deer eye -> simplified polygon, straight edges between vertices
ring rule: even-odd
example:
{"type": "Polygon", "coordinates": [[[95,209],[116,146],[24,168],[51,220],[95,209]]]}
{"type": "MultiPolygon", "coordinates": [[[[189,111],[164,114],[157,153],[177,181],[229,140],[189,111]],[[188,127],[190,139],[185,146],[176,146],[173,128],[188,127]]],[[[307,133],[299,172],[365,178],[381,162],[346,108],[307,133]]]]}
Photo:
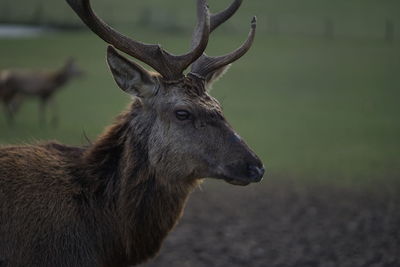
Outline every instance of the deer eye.
{"type": "Polygon", "coordinates": [[[175,113],[176,118],[181,121],[190,119],[191,115],[187,110],[176,110],[175,113]]]}

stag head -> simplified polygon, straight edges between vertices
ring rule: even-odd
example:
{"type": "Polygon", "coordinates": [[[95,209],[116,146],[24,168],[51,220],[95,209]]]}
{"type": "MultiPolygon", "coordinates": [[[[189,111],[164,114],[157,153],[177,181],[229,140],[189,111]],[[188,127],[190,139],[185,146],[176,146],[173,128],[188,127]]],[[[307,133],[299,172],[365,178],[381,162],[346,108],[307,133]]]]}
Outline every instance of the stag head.
{"type": "Polygon", "coordinates": [[[67,0],[70,5],[93,32],[110,44],[107,53],[108,64],[117,84],[122,90],[136,98],[139,107],[134,120],[146,123],[151,130],[147,141],[149,162],[152,168],[166,175],[191,179],[195,178],[212,177],[223,179],[232,184],[243,185],[262,180],[264,172],[263,164],[234,130],[225,119],[219,102],[208,93],[210,86],[226,71],[230,64],[245,54],[251,46],[255,36],[256,20],[252,18],[250,34],[244,44],[232,53],[218,57],[209,57],[204,53],[210,33],[234,14],[241,4],[242,0],[236,0],[224,11],[210,15],[206,0],[197,0],[197,8],[198,22],[193,35],[190,52],[179,56],[173,55],[162,49],[159,45],[145,44],[126,37],[103,22],[93,11],[88,0],[67,0]],[[119,54],[115,48],[145,63],[155,69],[158,73],[149,72],[141,66],[119,54]],[[186,76],[184,72],[191,64],[191,70],[186,76]]]}

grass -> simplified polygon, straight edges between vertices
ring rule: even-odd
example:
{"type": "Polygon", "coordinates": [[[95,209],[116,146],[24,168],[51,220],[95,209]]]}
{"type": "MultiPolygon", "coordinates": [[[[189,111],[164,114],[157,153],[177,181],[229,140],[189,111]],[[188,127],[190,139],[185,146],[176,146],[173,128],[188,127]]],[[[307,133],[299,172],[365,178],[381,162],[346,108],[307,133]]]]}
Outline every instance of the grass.
{"type": "MultiPolygon", "coordinates": [[[[227,118],[262,158],[272,173],[314,180],[349,182],[383,181],[387,178],[400,177],[400,127],[399,120],[400,108],[398,104],[400,83],[400,54],[398,42],[386,43],[379,38],[371,37],[366,38],[341,36],[331,41],[312,35],[271,35],[261,29],[251,52],[233,66],[228,74],[217,84],[213,93],[223,104],[227,118]]],[[[93,140],[129,102],[129,98],[116,87],[105,64],[105,44],[89,32],[53,34],[33,39],[0,40],[0,68],[16,67],[39,68],[52,68],[61,65],[64,59],[73,55],[87,72],[87,78],[73,82],[57,95],[61,117],[61,124],[57,129],[40,127],[37,118],[37,103],[31,100],[19,113],[16,126],[12,128],[7,127],[4,118],[0,115],[0,144],[30,142],[43,139],[55,139],[71,144],[85,144],[84,132],[93,140]]],[[[165,48],[175,53],[183,53],[186,49],[190,34],[183,32],[175,34],[141,29],[130,29],[124,32],[135,32],[135,37],[148,42],[161,42],[165,48]]],[[[247,30],[239,28],[235,31],[219,31],[214,34],[208,51],[212,54],[219,54],[231,50],[244,39],[247,30]]],[[[395,2],[386,1],[386,7],[368,11],[382,18],[393,13],[386,9],[395,2]]],[[[251,1],[244,3],[249,6],[240,16],[247,17],[248,13],[257,10],[263,1],[251,1]]],[[[287,6],[276,4],[275,8],[286,14],[290,13],[287,6]]],[[[301,14],[308,14],[305,7],[297,6],[301,14]]],[[[267,1],[261,8],[272,6],[272,1],[267,1]]],[[[341,0],[335,10],[346,4],[341,0]]],[[[352,9],[362,2],[353,1],[352,9]]],[[[312,0],[304,2],[311,7],[312,0]]],[[[322,4],[315,7],[327,8],[322,4]]]]}
{"type": "MultiPolygon", "coordinates": [[[[351,36],[369,36],[375,38],[383,38],[385,21],[389,19],[397,26],[400,22],[399,12],[400,8],[400,2],[396,0],[377,1],[373,0],[338,0],[334,1],[326,0],[265,0],[261,1],[243,1],[243,7],[225,29],[247,29],[251,17],[256,15],[260,18],[259,31],[277,31],[281,33],[296,33],[318,35],[323,31],[325,19],[331,19],[334,23],[336,34],[351,36]]],[[[134,25],[144,24],[152,28],[159,28],[177,30],[183,26],[187,30],[191,28],[195,21],[194,11],[195,1],[170,0],[166,1],[156,0],[139,1],[119,0],[110,1],[106,0],[92,0],[94,9],[103,18],[112,24],[123,25],[130,28],[134,25]]],[[[0,21],[23,23],[39,23],[65,25],[82,25],[64,0],[35,0],[25,1],[23,5],[11,0],[1,0],[0,5],[0,21]]],[[[210,9],[214,12],[224,8],[233,0],[209,0],[210,9]]],[[[400,32],[397,30],[395,34],[399,37],[400,32]]]]}

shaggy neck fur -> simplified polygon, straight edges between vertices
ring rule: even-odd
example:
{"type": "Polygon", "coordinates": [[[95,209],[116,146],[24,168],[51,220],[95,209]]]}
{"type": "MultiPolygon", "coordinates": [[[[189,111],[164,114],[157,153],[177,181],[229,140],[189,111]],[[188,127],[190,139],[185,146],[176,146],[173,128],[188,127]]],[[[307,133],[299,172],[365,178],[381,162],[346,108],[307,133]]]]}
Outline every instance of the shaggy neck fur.
{"type": "Polygon", "coordinates": [[[174,179],[177,177],[161,177],[155,169],[151,167],[148,161],[148,139],[154,119],[146,121],[140,118],[141,103],[137,100],[128,112],[121,114],[116,121],[85,153],[84,157],[85,165],[90,167],[86,170],[88,179],[84,183],[94,202],[102,211],[102,216],[111,217],[110,223],[113,230],[112,235],[116,237],[115,242],[117,246],[112,246],[116,251],[111,252],[114,258],[105,260],[122,263],[137,264],[153,256],[159,250],[162,241],[173,227],[181,214],[188,195],[195,186],[196,182],[183,179],[174,179]]]}

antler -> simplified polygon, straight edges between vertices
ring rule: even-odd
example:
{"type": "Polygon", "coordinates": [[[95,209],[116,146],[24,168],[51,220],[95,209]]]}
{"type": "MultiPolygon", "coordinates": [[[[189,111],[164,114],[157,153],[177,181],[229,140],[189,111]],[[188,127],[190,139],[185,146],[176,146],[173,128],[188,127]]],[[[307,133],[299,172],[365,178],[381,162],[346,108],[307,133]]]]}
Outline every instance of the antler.
{"type": "Polygon", "coordinates": [[[114,46],[118,49],[143,62],[150,66],[160,73],[166,80],[175,80],[181,78],[185,69],[193,62],[201,56],[206,48],[210,32],[210,16],[206,0],[197,0],[197,4],[198,22],[196,27],[192,44],[192,50],[186,54],[178,56],[169,53],[156,44],[146,44],[129,38],[123,35],[108,25],[95,14],[90,5],[90,0],[67,0],[68,3],[88,27],[101,38],[108,43],[114,46]]]}
{"type": "Polygon", "coordinates": [[[226,21],[235,14],[237,10],[238,10],[242,3],[242,0],[234,0],[230,6],[224,10],[220,12],[215,14],[211,14],[210,25],[210,33],[214,31],[217,27],[226,21]]]}
{"type": "MultiPolygon", "coordinates": [[[[251,29],[247,39],[240,47],[231,53],[223,56],[215,57],[211,57],[206,55],[205,53],[193,63],[190,74],[201,78],[205,78],[209,74],[216,70],[233,62],[237,60],[245,54],[251,47],[255,37],[256,23],[256,17],[253,17],[251,24],[251,29]]],[[[241,4],[243,0],[236,0],[226,9],[216,14],[211,15],[210,29],[210,33],[227,20],[237,11],[241,4]]],[[[195,35],[193,38],[192,46],[193,48],[195,44],[195,40],[199,37],[195,35]]]]}

